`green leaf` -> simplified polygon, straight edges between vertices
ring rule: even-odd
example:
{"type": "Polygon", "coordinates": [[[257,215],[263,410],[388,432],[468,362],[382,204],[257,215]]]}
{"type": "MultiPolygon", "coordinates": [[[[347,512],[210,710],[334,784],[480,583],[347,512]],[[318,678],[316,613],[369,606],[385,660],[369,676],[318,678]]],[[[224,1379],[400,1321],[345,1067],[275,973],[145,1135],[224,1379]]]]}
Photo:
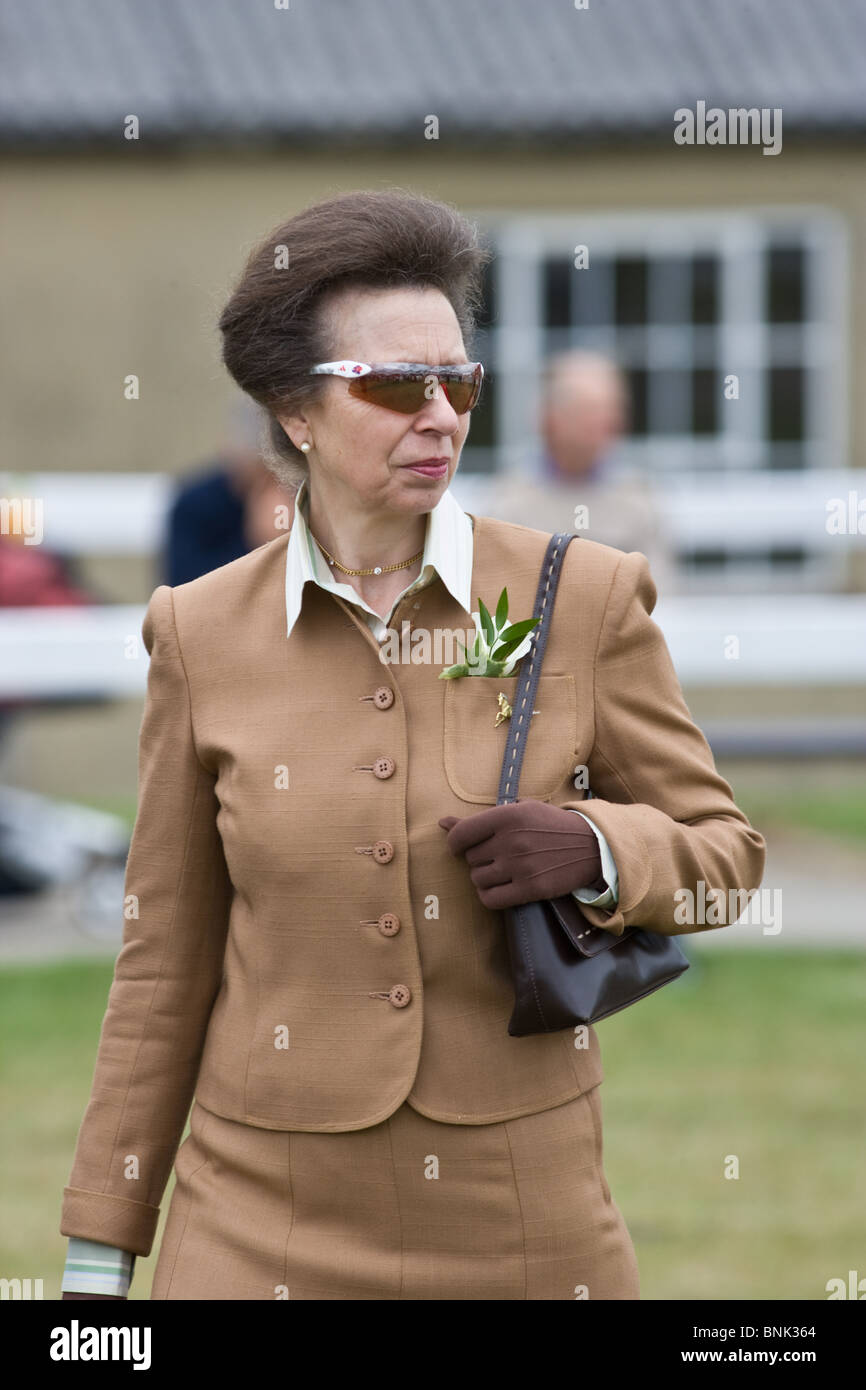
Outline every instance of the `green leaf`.
{"type": "Polygon", "coordinates": [[[503,636],[503,640],[511,640],[512,637],[518,637],[521,641],[540,621],[540,617],[536,617],[520,621],[511,625],[506,631],[503,636]]]}
{"type": "Polygon", "coordinates": [[[519,638],[512,639],[508,638],[495,648],[491,653],[491,657],[496,660],[500,660],[505,661],[520,644],[523,639],[519,638]]]}
{"type": "Polygon", "coordinates": [[[514,634],[509,630],[501,642],[491,653],[492,657],[505,659],[513,653],[522,643],[525,639],[526,633],[520,634],[514,634]]]}
{"type": "Polygon", "coordinates": [[[479,616],[486,640],[488,644],[492,643],[495,637],[495,630],[492,618],[483,602],[479,597],[478,601],[479,609],[479,616]]]}
{"type": "Polygon", "coordinates": [[[495,616],[497,628],[501,630],[506,621],[508,612],[508,604],[507,589],[503,588],[502,592],[498,601],[495,616]]]}

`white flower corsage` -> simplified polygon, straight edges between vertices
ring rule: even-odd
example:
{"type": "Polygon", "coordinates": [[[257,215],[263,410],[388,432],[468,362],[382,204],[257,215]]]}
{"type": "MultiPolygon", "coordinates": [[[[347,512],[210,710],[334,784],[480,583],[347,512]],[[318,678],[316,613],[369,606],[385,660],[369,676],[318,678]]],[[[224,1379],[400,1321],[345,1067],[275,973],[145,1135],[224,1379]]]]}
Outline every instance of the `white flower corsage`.
{"type": "Polygon", "coordinates": [[[517,663],[528,651],[532,642],[532,630],[541,620],[535,617],[512,623],[507,622],[508,603],[507,590],[503,588],[493,617],[479,597],[478,612],[471,613],[476,627],[475,641],[468,651],[458,639],[466,659],[439,672],[439,679],[452,679],[468,675],[475,676],[506,677],[512,674],[517,663]]]}

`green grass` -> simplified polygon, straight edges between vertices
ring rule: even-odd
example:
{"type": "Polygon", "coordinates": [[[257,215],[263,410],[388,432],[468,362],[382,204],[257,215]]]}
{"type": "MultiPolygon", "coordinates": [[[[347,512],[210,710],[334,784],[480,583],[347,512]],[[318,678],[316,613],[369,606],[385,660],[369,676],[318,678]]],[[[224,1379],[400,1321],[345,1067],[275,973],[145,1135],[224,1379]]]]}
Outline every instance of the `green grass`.
{"type": "Polygon", "coordinates": [[[866,787],[861,759],[823,761],[754,760],[720,763],[719,770],[731,784],[737,803],[757,828],[768,836],[784,829],[817,831],[832,836],[841,844],[859,845],[866,841],[866,787]]]}
{"type": "Polygon", "coordinates": [[[637,1248],[644,1298],[822,1299],[827,1280],[855,1268],[866,1274],[866,1213],[861,1194],[866,1117],[863,1088],[863,1019],[866,1014],[866,956],[852,952],[788,953],[773,948],[760,952],[702,952],[682,981],[599,1025],[606,1078],[603,1090],[606,1174],[637,1248]],[[738,1161],[739,1177],[725,1177],[729,1155],[738,1161]]]}
{"type": "Polygon", "coordinates": [[[100,811],[117,816],[127,822],[130,832],[133,828],[137,810],[137,797],[134,793],[130,795],[105,796],[99,797],[80,795],[75,797],[76,803],[100,811]]]}
{"type": "MultiPolygon", "coordinates": [[[[863,1088],[863,1036],[866,1013],[866,957],[850,952],[789,953],[773,946],[764,951],[703,951],[682,980],[598,1026],[603,1056],[604,1163],[609,1185],[636,1244],[644,1299],[824,1299],[826,1281],[854,1269],[866,1276],[866,1208],[861,1197],[866,1118],[863,1088]],[[724,1177],[731,1154],[739,1161],[739,1178],[724,1177]]],[[[0,970],[0,1099],[6,1119],[0,1192],[0,1276],[43,1277],[46,1298],[58,1298],[66,1245],[58,1230],[62,1188],[68,1180],[77,1132],[88,1098],[98,1036],[111,977],[111,963],[64,962],[0,970]]],[[[138,1261],[131,1296],[148,1298],[156,1254],[138,1261]]],[[[156,1252],[164,1225],[173,1179],[164,1196],[156,1252]]]]}
{"type": "Polygon", "coordinates": [[[772,829],[796,828],[813,830],[855,842],[866,840],[866,794],[856,789],[839,789],[825,794],[812,792],[807,796],[783,798],[757,794],[741,796],[739,804],[752,823],[764,833],[772,833],[772,829]]]}

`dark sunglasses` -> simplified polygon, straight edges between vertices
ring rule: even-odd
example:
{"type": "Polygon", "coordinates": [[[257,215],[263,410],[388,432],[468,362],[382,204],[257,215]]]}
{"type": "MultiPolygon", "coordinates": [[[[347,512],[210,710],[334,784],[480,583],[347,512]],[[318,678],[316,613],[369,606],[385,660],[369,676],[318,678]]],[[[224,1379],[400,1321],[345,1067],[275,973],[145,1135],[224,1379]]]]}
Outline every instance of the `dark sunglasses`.
{"type": "Polygon", "coordinates": [[[347,360],[317,364],[310,369],[310,374],[324,374],[340,376],[348,381],[350,394],[403,414],[417,414],[434,395],[430,388],[434,382],[441,386],[456,413],[460,415],[472,410],[479,398],[484,372],[481,362],[443,366],[434,366],[416,363],[368,364],[347,360]]]}

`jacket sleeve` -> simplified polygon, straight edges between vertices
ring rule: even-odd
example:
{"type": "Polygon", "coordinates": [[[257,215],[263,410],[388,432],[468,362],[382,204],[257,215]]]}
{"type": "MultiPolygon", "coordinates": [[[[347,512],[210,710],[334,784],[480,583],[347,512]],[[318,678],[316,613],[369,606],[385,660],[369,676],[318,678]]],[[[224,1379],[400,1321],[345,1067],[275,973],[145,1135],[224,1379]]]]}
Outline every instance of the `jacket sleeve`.
{"type": "Polygon", "coordinates": [[[218,807],[214,777],[199,761],[194,742],[190,694],[175,625],[172,589],[163,584],[154,590],[143,621],[142,636],[151,659],[138,750],[138,808],[125,872],[123,944],[117,959],[98,1046],[90,1098],[79,1131],[70,1180],[63,1194],[60,1233],[110,1245],[144,1256],[150,1254],[162,1199],[192,1100],[209,1017],[220,986],[232,890],[216,822],[218,807]]]}
{"type": "MultiPolygon", "coordinates": [[[[706,739],[691,718],[663,634],[651,617],[658,595],[646,558],[639,552],[624,553],[613,576],[599,632],[594,671],[595,738],[587,763],[593,798],[563,805],[578,810],[604,832],[618,872],[618,900],[612,912],[580,903],[582,915],[591,923],[619,935],[630,925],[677,936],[706,929],[704,923],[675,917],[684,889],[702,903],[713,889],[742,896],[760,886],[765,861],[766,843],[735,804],[730,786],[717,771],[706,739]]],[[[720,916],[709,925],[720,925],[727,919],[720,916]]]]}

